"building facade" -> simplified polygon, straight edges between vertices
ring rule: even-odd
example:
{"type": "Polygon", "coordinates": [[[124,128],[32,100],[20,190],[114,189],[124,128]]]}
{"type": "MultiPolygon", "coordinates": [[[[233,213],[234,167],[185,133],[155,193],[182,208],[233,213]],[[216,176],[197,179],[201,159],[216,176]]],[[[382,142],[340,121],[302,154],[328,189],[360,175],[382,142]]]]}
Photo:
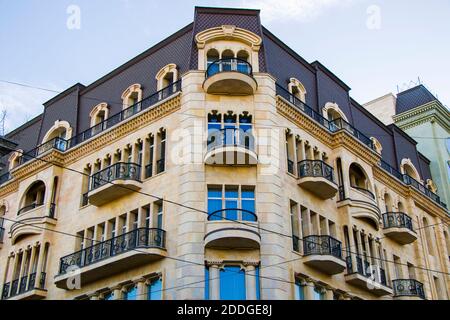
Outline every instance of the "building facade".
{"type": "Polygon", "coordinates": [[[18,150],[4,157],[5,168],[0,189],[2,244],[0,250],[0,282],[3,299],[250,299],[448,299],[450,293],[448,211],[438,197],[419,181],[431,178],[427,159],[417,151],[414,140],[395,126],[387,127],[349,96],[350,88],[319,62],[308,63],[260,24],[259,11],[197,7],[194,22],[89,86],[77,84],[45,103],[43,114],[5,136],[18,144],[18,150]]]}
{"type": "Polygon", "coordinates": [[[400,128],[417,141],[417,150],[430,160],[430,168],[434,183],[427,181],[422,182],[430,185],[431,189],[440,195],[445,203],[450,203],[450,112],[423,84],[414,87],[399,93],[397,96],[389,94],[374,100],[364,105],[367,109],[386,124],[390,124],[394,123],[400,128]]]}

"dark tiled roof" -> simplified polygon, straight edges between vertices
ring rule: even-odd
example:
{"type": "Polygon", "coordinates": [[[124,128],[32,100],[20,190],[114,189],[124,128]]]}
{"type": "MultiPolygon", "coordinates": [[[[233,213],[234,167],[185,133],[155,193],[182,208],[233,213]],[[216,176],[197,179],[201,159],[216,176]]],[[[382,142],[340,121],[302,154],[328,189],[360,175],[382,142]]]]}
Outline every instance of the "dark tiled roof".
{"type": "Polygon", "coordinates": [[[437,100],[435,96],[422,85],[419,85],[415,87],[402,92],[397,95],[396,114],[401,114],[399,113],[405,112],[433,101],[437,100]]]}

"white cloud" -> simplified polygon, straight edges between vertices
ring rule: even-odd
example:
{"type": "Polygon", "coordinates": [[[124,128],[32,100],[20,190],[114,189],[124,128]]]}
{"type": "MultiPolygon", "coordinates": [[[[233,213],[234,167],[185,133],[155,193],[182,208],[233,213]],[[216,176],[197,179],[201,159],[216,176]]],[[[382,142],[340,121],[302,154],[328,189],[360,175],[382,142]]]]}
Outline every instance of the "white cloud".
{"type": "Polygon", "coordinates": [[[346,6],[359,0],[242,0],[242,7],[261,9],[261,15],[264,22],[270,22],[276,20],[293,20],[303,22],[307,22],[312,20],[321,15],[324,11],[339,7],[346,6]]]}
{"type": "MultiPolygon", "coordinates": [[[[7,113],[5,121],[5,133],[7,133],[41,113],[44,110],[42,104],[58,94],[56,93],[24,87],[6,83],[0,83],[0,110],[6,110],[7,113]]],[[[55,86],[48,85],[47,88],[53,89],[55,86]]]]}

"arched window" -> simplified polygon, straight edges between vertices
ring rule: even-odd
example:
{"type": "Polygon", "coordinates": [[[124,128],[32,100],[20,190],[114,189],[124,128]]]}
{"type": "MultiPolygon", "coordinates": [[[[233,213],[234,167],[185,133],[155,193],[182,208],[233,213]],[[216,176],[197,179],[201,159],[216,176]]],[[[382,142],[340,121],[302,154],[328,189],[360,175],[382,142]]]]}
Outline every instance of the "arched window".
{"type": "Polygon", "coordinates": [[[9,162],[9,169],[10,171],[20,165],[20,159],[24,151],[22,150],[18,150],[14,152],[10,155],[10,156],[8,160],[9,162]]]}
{"type": "Polygon", "coordinates": [[[289,83],[288,85],[288,89],[291,94],[301,101],[301,102],[306,103],[306,96],[307,92],[304,86],[300,81],[295,78],[291,78],[289,83]]]}
{"type": "Polygon", "coordinates": [[[323,114],[324,117],[330,121],[332,121],[341,118],[348,122],[348,120],[345,114],[344,113],[336,103],[328,102],[328,104],[327,102],[322,110],[323,114]]]}
{"type": "Polygon", "coordinates": [[[72,129],[69,123],[66,121],[57,120],[54,124],[48,131],[44,137],[42,143],[44,143],[56,138],[59,138],[67,140],[71,138],[72,134],[72,129]]]}
{"type": "Polygon", "coordinates": [[[423,228],[425,232],[426,241],[428,250],[428,252],[430,255],[434,255],[434,249],[432,235],[432,231],[430,226],[426,217],[424,217],[423,220],[423,228]]]}
{"type": "Polygon", "coordinates": [[[167,87],[171,84],[177,81],[178,81],[178,72],[176,64],[171,63],[159,70],[155,77],[157,81],[157,90],[159,91],[167,87]]]}
{"type": "Polygon", "coordinates": [[[142,100],[142,92],[141,85],[139,84],[134,84],[130,86],[122,93],[121,97],[123,102],[123,109],[126,109],[130,107],[135,105],[142,100]]]}
{"type": "Polygon", "coordinates": [[[405,174],[419,182],[421,182],[420,176],[418,171],[410,159],[403,159],[401,163],[401,170],[403,174],[405,174]]]}
{"type": "Polygon", "coordinates": [[[395,211],[393,209],[393,204],[391,196],[387,193],[386,192],[384,196],[385,202],[385,208],[386,212],[391,212],[395,211]]]}
{"type": "Polygon", "coordinates": [[[29,187],[22,198],[21,205],[21,209],[19,210],[19,214],[26,212],[35,208],[43,205],[44,203],[46,188],[44,182],[40,181],[36,181],[29,187]]]}
{"type": "Polygon", "coordinates": [[[370,186],[369,180],[366,174],[359,164],[355,164],[357,163],[352,163],[349,170],[350,184],[353,188],[369,190],[371,189],[370,186]]]}
{"type": "Polygon", "coordinates": [[[229,49],[222,51],[222,55],[221,59],[226,61],[222,61],[221,65],[222,67],[222,71],[231,71],[232,69],[232,60],[235,56],[233,51],[229,49]]]}
{"type": "Polygon", "coordinates": [[[240,50],[237,54],[237,60],[238,58],[237,65],[237,69],[239,72],[249,74],[251,70],[249,70],[249,66],[247,62],[249,61],[249,56],[248,52],[244,50],[240,50]]]}
{"type": "Polygon", "coordinates": [[[220,59],[219,52],[215,49],[210,49],[207,53],[207,67],[206,65],[209,74],[214,74],[218,72],[219,71],[219,67],[218,64],[214,64],[212,67],[211,65],[215,62],[220,59]]]}
{"type": "Polygon", "coordinates": [[[95,131],[100,131],[103,129],[103,125],[104,121],[108,118],[109,114],[109,107],[107,103],[103,102],[94,107],[90,113],[90,121],[91,127],[95,127],[95,131]]]}
{"type": "Polygon", "coordinates": [[[405,208],[402,202],[398,202],[397,208],[398,210],[398,212],[402,212],[405,213],[405,208]]]}

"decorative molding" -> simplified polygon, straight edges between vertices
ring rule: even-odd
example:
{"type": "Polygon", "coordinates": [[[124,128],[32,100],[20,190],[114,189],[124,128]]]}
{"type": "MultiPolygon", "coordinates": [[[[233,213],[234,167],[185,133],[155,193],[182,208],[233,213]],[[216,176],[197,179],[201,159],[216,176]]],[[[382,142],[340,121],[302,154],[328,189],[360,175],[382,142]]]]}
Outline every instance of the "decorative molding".
{"type": "Polygon", "coordinates": [[[198,33],[195,37],[196,44],[198,49],[204,49],[206,44],[213,41],[222,40],[234,40],[243,42],[251,46],[252,50],[258,52],[260,49],[262,42],[261,37],[250,31],[237,27],[233,25],[221,25],[223,26],[208,29],[198,33]]]}

